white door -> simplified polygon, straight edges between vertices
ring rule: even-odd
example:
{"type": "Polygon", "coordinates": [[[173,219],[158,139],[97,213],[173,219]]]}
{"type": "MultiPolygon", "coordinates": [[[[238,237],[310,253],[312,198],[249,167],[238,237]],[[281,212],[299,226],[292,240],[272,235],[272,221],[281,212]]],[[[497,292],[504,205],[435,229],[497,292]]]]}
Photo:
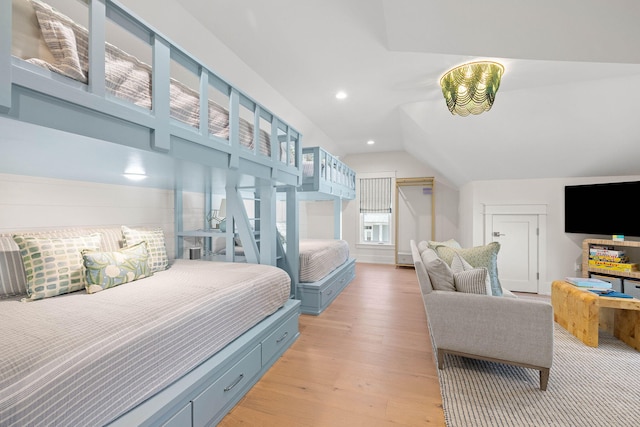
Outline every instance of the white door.
{"type": "Polygon", "coordinates": [[[538,215],[502,214],[493,214],[491,224],[491,239],[500,243],[500,249],[497,262],[499,280],[504,288],[513,291],[539,293],[538,250],[539,246],[538,231],[538,215]]]}

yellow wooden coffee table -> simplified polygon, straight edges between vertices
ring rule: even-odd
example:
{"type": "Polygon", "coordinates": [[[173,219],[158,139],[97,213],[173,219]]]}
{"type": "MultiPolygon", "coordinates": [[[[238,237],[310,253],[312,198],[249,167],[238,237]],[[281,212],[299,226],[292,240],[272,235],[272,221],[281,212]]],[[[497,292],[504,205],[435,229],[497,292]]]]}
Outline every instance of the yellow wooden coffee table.
{"type": "Polygon", "coordinates": [[[587,290],[578,287],[564,281],[553,281],[551,292],[551,300],[554,312],[554,320],[588,346],[598,347],[598,331],[603,330],[610,333],[630,346],[640,351],[640,299],[619,298],[599,296],[587,290]]]}

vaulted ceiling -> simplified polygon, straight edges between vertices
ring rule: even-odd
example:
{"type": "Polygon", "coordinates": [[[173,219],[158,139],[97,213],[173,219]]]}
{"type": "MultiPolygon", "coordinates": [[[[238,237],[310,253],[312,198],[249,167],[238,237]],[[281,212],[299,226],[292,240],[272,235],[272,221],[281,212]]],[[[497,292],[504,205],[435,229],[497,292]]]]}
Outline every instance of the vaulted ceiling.
{"type": "MultiPolygon", "coordinates": [[[[640,2],[629,0],[541,0],[534,2],[499,0],[460,0],[453,2],[423,0],[184,0],[179,3],[314,123],[335,144],[324,147],[340,156],[365,152],[404,150],[435,169],[455,186],[478,180],[633,175],[640,173],[640,27],[640,2]],[[481,59],[494,59],[505,65],[505,73],[492,110],[477,116],[462,117],[450,115],[437,82],[445,71],[461,63],[481,59]],[[348,92],[348,98],[341,101],[334,98],[338,89],[348,92]]],[[[303,144],[307,146],[317,145],[308,135],[303,144]]]]}

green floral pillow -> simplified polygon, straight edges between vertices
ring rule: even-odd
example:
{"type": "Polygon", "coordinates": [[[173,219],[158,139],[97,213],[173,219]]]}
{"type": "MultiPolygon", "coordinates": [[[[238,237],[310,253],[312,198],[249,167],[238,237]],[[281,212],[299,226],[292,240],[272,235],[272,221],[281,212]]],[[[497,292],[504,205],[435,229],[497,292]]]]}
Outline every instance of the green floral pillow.
{"type": "Polygon", "coordinates": [[[459,249],[441,245],[437,246],[435,250],[440,258],[444,260],[447,264],[451,266],[455,254],[458,254],[474,268],[484,267],[488,270],[491,281],[492,294],[495,296],[502,296],[502,288],[498,278],[497,257],[500,247],[499,242],[492,242],[487,245],[468,248],[463,248],[459,249]]]}
{"type": "Polygon", "coordinates": [[[431,241],[431,240],[427,242],[428,247],[434,249],[439,246],[445,246],[456,249],[460,249],[462,248],[460,244],[454,239],[450,239],[446,241],[431,241]]]}
{"type": "Polygon", "coordinates": [[[122,226],[122,230],[125,241],[126,247],[130,247],[144,241],[147,245],[147,249],[149,254],[149,266],[152,272],[162,271],[168,268],[169,262],[165,243],[165,239],[163,230],[159,228],[151,230],[138,230],[130,228],[126,226],[122,226]]]}
{"type": "Polygon", "coordinates": [[[113,252],[99,252],[84,250],[82,253],[86,270],[86,277],[87,283],[86,287],[87,293],[94,293],[126,283],[153,275],[148,264],[149,256],[145,242],[141,242],[135,245],[113,252]]]}
{"type": "Polygon", "coordinates": [[[99,250],[101,241],[101,234],[97,233],[93,235],[64,238],[46,238],[24,235],[16,235],[12,236],[19,248],[23,263],[25,272],[28,298],[24,298],[23,301],[31,301],[55,296],[80,290],[86,288],[86,281],[81,251],[86,249],[93,250],[99,250]]]}

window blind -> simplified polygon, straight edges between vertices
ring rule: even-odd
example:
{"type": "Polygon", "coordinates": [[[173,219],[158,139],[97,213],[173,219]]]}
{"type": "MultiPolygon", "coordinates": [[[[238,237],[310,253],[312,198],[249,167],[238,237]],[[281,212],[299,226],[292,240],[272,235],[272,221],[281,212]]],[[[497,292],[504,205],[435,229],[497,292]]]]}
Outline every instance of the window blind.
{"type": "Polygon", "coordinates": [[[391,213],[392,194],[391,189],[391,178],[360,178],[360,213],[391,213]]]}

